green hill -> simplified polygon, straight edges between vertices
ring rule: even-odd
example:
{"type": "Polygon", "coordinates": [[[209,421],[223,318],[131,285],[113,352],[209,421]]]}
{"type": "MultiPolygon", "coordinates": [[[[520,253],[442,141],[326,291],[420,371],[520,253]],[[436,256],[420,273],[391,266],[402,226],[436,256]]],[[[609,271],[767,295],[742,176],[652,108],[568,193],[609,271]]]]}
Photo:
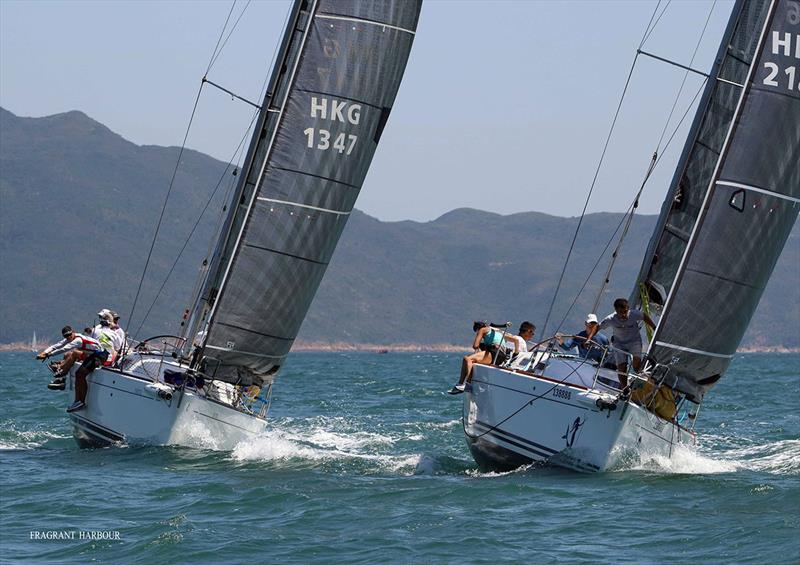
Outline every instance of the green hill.
{"type": "MultiPolygon", "coordinates": [[[[55,336],[61,324],[87,324],[99,307],[117,308],[129,330],[135,331],[219,179],[223,183],[139,335],[176,331],[222,209],[223,195],[235,178],[225,164],[195,151],[185,150],[132,325],[127,319],[178,155],[178,148],[134,145],[78,111],[40,118],[20,118],[0,108],[0,342],[28,339],[34,330],[41,336],[55,336]]],[[[470,339],[472,319],[531,320],[541,328],[578,218],[561,218],[533,212],[505,216],[469,209],[457,209],[431,222],[382,222],[356,210],[351,217],[299,337],[305,341],[368,343],[465,343],[470,339]]],[[[800,316],[800,240],[796,226],[742,345],[800,347],[797,325],[800,316]]],[[[623,215],[602,213],[587,216],[550,322],[551,332],[558,325],[623,215]]],[[[634,221],[598,313],[608,313],[614,297],[628,295],[656,216],[637,216],[634,221]]],[[[577,328],[594,301],[599,280],[608,263],[605,258],[567,319],[564,329],[577,328]]]]}

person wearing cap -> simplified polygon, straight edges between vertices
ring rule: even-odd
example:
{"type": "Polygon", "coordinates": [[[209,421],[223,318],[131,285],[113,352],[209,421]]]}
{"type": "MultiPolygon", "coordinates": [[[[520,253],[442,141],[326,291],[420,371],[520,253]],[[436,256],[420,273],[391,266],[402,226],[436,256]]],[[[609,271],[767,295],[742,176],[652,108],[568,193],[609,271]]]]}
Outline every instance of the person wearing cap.
{"type": "MultiPolygon", "coordinates": [[[[621,386],[624,390],[627,386],[628,357],[632,358],[633,369],[638,372],[641,367],[642,344],[641,333],[641,321],[655,330],[655,325],[650,316],[640,310],[631,310],[627,298],[617,298],[613,304],[615,312],[607,316],[592,330],[596,332],[607,327],[613,328],[613,343],[614,355],[621,386]]],[[[592,339],[595,333],[589,333],[588,339],[592,339]]]]}
{"type": "Polygon", "coordinates": [[[114,324],[112,311],[104,308],[97,313],[99,323],[92,329],[92,337],[98,341],[108,353],[109,355],[103,365],[107,366],[113,365],[116,360],[118,349],[121,349],[122,343],[120,343],[119,336],[113,327],[114,324]]]}
{"type": "Polygon", "coordinates": [[[571,350],[577,346],[579,356],[586,359],[599,363],[603,360],[603,356],[606,349],[609,345],[609,340],[604,334],[597,332],[596,328],[598,324],[598,320],[596,314],[590,313],[585,320],[585,329],[579,332],[572,337],[565,341],[564,336],[559,333],[555,334],[559,347],[564,350],[571,350]],[[593,332],[593,337],[591,342],[587,343],[587,337],[593,332]]]}
{"type": "Polygon", "coordinates": [[[126,334],[119,324],[120,317],[118,313],[112,310],[109,310],[112,320],[110,327],[112,330],[114,335],[112,341],[115,352],[115,361],[123,355],[126,342],[126,334]]]}

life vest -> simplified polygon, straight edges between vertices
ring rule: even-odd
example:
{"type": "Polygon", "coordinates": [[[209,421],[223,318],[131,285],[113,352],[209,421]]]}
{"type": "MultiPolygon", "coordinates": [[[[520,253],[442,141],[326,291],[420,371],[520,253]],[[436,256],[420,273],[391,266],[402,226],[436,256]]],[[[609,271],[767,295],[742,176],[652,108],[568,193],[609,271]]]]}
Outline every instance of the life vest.
{"type": "Polygon", "coordinates": [[[490,329],[490,331],[485,334],[481,341],[481,344],[487,347],[499,347],[503,340],[501,332],[497,331],[494,329],[490,329]]]}

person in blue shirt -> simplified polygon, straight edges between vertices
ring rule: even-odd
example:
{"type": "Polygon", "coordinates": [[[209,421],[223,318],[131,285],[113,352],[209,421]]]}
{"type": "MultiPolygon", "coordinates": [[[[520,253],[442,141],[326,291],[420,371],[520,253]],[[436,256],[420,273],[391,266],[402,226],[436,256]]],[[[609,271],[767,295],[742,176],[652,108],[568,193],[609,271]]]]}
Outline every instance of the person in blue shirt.
{"type": "MultiPolygon", "coordinates": [[[[603,358],[604,352],[604,348],[608,348],[610,344],[609,340],[604,334],[597,332],[598,320],[596,314],[588,314],[585,323],[585,329],[578,333],[573,337],[565,341],[563,334],[555,334],[560,348],[564,350],[571,350],[576,347],[580,357],[599,363],[603,358]],[[594,334],[590,344],[586,344],[587,336],[594,334]]],[[[606,355],[607,360],[611,360],[612,355],[606,355]]]]}

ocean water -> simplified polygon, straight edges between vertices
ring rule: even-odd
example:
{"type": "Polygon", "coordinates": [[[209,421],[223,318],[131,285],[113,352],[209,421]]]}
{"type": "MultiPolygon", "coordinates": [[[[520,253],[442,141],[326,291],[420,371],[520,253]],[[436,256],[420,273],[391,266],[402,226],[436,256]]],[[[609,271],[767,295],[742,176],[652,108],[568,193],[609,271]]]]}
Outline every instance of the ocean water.
{"type": "Polygon", "coordinates": [[[3,561],[62,562],[242,563],[247,562],[445,563],[548,562],[601,563],[798,563],[800,552],[800,355],[738,354],[724,380],[711,392],[698,417],[699,445],[668,460],[649,460],[607,474],[585,475],[554,468],[533,466],[502,474],[479,472],[463,440],[460,399],[443,393],[456,380],[460,358],[454,354],[293,354],[276,384],[268,434],[226,453],[201,448],[125,447],[83,451],[74,444],[64,411],[65,394],[47,391],[48,371],[28,353],[0,353],[4,405],[0,417],[0,557],[3,561]],[[37,532],[75,532],[75,539],[35,539],[37,532]],[[92,531],[107,539],[79,539],[80,533],[92,531]]]}

